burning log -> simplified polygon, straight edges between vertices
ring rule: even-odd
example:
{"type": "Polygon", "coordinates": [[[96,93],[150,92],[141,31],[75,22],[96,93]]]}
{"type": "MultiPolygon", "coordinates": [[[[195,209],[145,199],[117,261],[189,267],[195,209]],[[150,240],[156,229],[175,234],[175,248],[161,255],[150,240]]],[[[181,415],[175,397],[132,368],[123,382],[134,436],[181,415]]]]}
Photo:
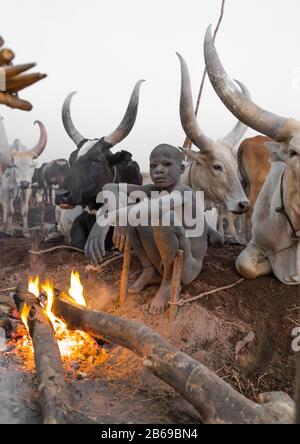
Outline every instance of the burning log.
{"type": "Polygon", "coordinates": [[[92,423],[91,419],[71,408],[69,397],[59,350],[57,342],[54,336],[54,332],[47,316],[35,296],[28,292],[23,288],[19,287],[14,295],[14,299],[18,309],[21,313],[23,307],[28,312],[27,325],[32,341],[34,353],[34,358],[39,384],[40,399],[41,411],[44,424],[67,424],[92,423]]]}
{"type": "Polygon", "coordinates": [[[6,48],[4,48],[0,50],[0,65],[6,65],[10,64],[12,60],[13,60],[15,56],[14,52],[10,49],[6,48]]]}
{"type": "Polygon", "coordinates": [[[6,90],[10,92],[11,93],[15,93],[41,80],[46,77],[46,74],[36,73],[32,73],[30,74],[20,75],[12,78],[8,78],[6,81],[6,90]]]}
{"type": "Polygon", "coordinates": [[[26,111],[30,111],[32,108],[32,106],[30,102],[20,99],[17,97],[6,92],[0,92],[0,103],[1,103],[8,106],[9,107],[14,109],[15,108],[26,111]]]}
{"type": "Polygon", "coordinates": [[[80,329],[91,335],[105,338],[131,350],[142,358],[145,366],[151,370],[154,374],[171,386],[193,405],[199,413],[203,422],[208,423],[268,423],[293,422],[293,413],[287,414],[285,410],[276,404],[277,409],[273,408],[275,403],[270,402],[269,405],[261,405],[249,400],[240,394],[208,368],[177,349],[150,328],[140,323],[82,307],[76,304],[64,293],[60,293],[54,300],[53,309],[55,315],[63,318],[67,323],[69,329],[80,329]]]}

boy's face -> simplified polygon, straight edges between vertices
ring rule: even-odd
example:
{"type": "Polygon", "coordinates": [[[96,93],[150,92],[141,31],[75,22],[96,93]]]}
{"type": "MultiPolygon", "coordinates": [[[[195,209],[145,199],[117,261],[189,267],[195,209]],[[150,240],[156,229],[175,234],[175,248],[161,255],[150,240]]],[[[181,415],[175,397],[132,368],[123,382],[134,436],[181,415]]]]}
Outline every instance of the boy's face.
{"type": "Polygon", "coordinates": [[[180,179],[180,175],[183,171],[184,167],[181,163],[181,159],[178,159],[178,154],[174,156],[168,150],[163,148],[159,149],[156,148],[150,155],[150,172],[151,178],[153,182],[159,189],[163,189],[167,190],[172,188],[177,185],[180,179]]]}

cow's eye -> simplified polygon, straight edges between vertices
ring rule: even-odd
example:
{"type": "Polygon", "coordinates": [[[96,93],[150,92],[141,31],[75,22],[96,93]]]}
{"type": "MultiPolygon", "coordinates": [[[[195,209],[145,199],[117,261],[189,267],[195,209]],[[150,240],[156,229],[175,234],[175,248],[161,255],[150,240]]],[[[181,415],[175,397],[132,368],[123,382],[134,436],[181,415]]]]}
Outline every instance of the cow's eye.
{"type": "Polygon", "coordinates": [[[290,149],[289,152],[289,157],[291,158],[296,156],[297,155],[297,151],[293,150],[295,149],[290,149]]]}
{"type": "Polygon", "coordinates": [[[213,169],[216,171],[223,171],[223,167],[220,165],[216,165],[218,164],[214,165],[213,164],[213,169]]]}

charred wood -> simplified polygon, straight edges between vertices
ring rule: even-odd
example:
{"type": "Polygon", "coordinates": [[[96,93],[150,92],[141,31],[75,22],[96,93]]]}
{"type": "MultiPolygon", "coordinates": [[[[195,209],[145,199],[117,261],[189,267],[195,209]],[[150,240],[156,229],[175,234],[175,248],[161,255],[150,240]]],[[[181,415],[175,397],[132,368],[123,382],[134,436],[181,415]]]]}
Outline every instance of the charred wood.
{"type": "Polygon", "coordinates": [[[56,315],[63,318],[67,323],[69,329],[79,329],[94,336],[99,336],[132,350],[143,359],[144,365],[148,368],[158,377],[174,388],[184,398],[192,404],[199,413],[203,422],[208,423],[276,423],[288,421],[293,422],[293,412],[285,420],[281,413],[247,399],[205,366],[193,359],[170,344],[157,333],[146,325],[140,323],[82,307],[73,302],[62,292],[54,301],[53,310],[56,315]]]}
{"type": "Polygon", "coordinates": [[[19,286],[14,296],[15,303],[20,312],[25,302],[30,309],[28,319],[28,327],[33,346],[34,354],[34,358],[39,384],[38,388],[40,396],[40,404],[41,412],[44,424],[66,424],[91,423],[92,421],[84,415],[71,408],[67,384],[65,378],[58,345],[54,335],[54,332],[47,316],[35,297],[19,286]]]}

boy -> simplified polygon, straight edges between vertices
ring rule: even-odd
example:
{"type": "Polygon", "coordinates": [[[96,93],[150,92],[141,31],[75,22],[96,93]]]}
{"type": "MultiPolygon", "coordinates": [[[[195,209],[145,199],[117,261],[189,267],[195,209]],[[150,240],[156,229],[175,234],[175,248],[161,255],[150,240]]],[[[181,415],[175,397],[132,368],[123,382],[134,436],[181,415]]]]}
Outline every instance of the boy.
{"type": "MultiPolygon", "coordinates": [[[[197,277],[201,270],[204,257],[207,250],[207,240],[208,232],[212,237],[219,235],[207,225],[202,210],[203,230],[195,237],[187,237],[187,226],[185,220],[178,220],[177,209],[181,209],[183,214],[188,205],[194,215],[196,211],[196,195],[189,187],[180,183],[180,175],[185,170],[182,161],[182,153],[175,147],[166,144],[162,144],[154,148],[150,156],[150,173],[153,184],[141,185],[127,185],[127,194],[138,191],[143,191],[148,198],[156,191],[156,199],[147,199],[134,205],[128,205],[113,212],[109,213],[108,221],[112,224],[112,220],[117,214],[120,223],[125,214],[130,219],[130,210],[140,214],[146,209],[150,217],[160,221],[156,226],[150,223],[148,225],[138,224],[133,227],[129,224],[125,226],[116,225],[114,229],[113,243],[121,252],[124,248],[126,238],[130,234],[133,249],[141,261],[143,271],[135,283],[127,290],[131,293],[139,293],[148,285],[161,283],[159,289],[149,307],[149,312],[153,314],[162,313],[167,307],[170,296],[170,292],[174,258],[178,249],[182,249],[184,253],[183,258],[183,267],[181,281],[185,285],[190,283],[197,277]],[[167,214],[171,223],[164,227],[163,218],[167,214]],[[153,203],[159,203],[154,210],[153,203]],[[164,195],[157,195],[163,191],[164,195]]],[[[105,253],[104,248],[104,242],[107,229],[95,224],[85,247],[86,255],[95,261],[101,260],[105,253]]],[[[112,192],[118,201],[119,193],[119,184],[107,184],[103,190],[112,192]]]]}

